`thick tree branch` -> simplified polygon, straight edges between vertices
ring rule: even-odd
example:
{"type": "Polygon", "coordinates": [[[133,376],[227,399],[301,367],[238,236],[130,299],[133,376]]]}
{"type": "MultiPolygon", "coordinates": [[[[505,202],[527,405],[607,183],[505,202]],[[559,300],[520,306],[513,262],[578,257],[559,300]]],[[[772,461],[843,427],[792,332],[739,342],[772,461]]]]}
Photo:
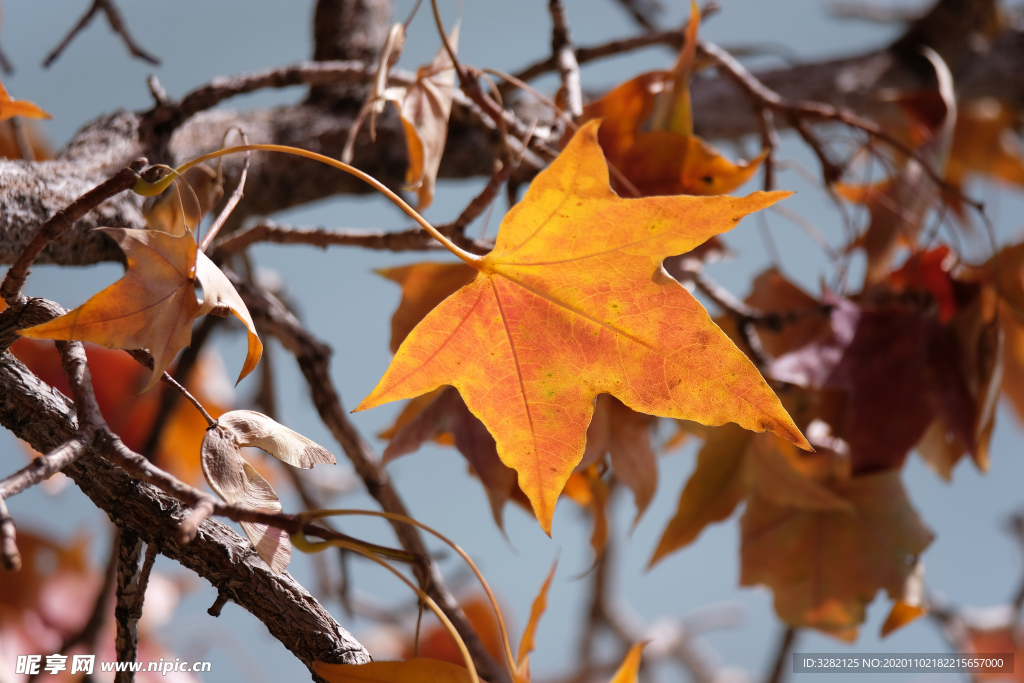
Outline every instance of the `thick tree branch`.
{"type": "MultiPolygon", "coordinates": [[[[0,263],[12,263],[44,221],[115,171],[154,146],[153,127],[143,126],[145,114],[118,113],[87,125],[60,154],[59,161],[31,163],[0,161],[0,198],[6,209],[0,217],[0,263]]],[[[925,84],[913,68],[903,68],[900,56],[884,50],[844,59],[822,62],[756,74],[758,81],[787,101],[815,101],[848,108],[862,116],[879,113],[890,106],[872,95],[881,87],[913,87],[925,84]]],[[[340,155],[352,116],[319,107],[299,106],[246,112],[203,111],[184,122],[171,140],[172,155],[181,160],[216,148],[226,128],[241,124],[255,141],[290,144],[340,155]]],[[[366,192],[367,187],[339,174],[325,173],[313,163],[277,157],[270,163],[255,156],[246,194],[231,224],[238,225],[246,216],[263,215],[339,193],[366,192]]],[[[1024,105],[1024,79],[1019,78],[1019,66],[1024,60],[1024,33],[1008,30],[995,39],[987,52],[968,52],[959,64],[950,63],[962,97],[996,96],[1018,106],[1024,105]]],[[[95,225],[143,227],[138,199],[124,194],[100,205],[39,255],[39,262],[78,264],[121,259],[120,252],[105,236],[87,233],[95,225]]],[[[504,145],[493,122],[464,99],[457,98],[440,176],[447,177],[489,176],[504,145]]],[[[692,88],[697,133],[708,139],[733,138],[761,131],[764,123],[750,104],[749,95],[725,77],[697,79],[692,88]]],[[[377,144],[357,144],[355,164],[397,188],[404,180],[404,139],[395,116],[381,118],[377,144]]],[[[654,35],[576,51],[579,62],[659,42],[654,35]]],[[[225,162],[229,182],[237,181],[241,159],[225,162]]],[[[660,37],[663,45],[682,38],[681,29],[660,37]]],[[[354,77],[358,68],[336,70],[335,77],[354,77]]],[[[539,72],[553,70],[556,64],[545,61],[539,72]]],[[[782,116],[774,124],[787,127],[792,123],[782,116]]],[[[313,70],[295,67],[312,79],[313,70]]],[[[211,84],[209,92],[229,92],[211,84]]],[[[541,162],[528,156],[528,165],[541,162]]]]}
{"type": "MultiPolygon", "coordinates": [[[[133,662],[137,660],[138,642],[138,621],[141,617],[142,598],[145,590],[141,585],[141,573],[139,563],[143,544],[140,538],[130,530],[119,533],[115,615],[116,631],[115,644],[116,660],[120,662],[133,662]]],[[[134,671],[118,671],[115,675],[115,683],[132,683],[134,679],[134,671]]]]}
{"type": "MultiPolygon", "coordinates": [[[[188,510],[179,502],[151,486],[137,481],[104,457],[113,453],[111,443],[99,443],[89,456],[80,459],[62,470],[119,526],[134,532],[146,543],[156,543],[161,553],[181,563],[214,585],[227,598],[251,612],[302,662],[310,667],[314,660],[343,663],[368,662],[367,652],[288,574],[276,575],[259,559],[250,543],[216,520],[204,520],[195,539],[187,545],[180,543],[177,532],[188,510]]],[[[9,353],[0,353],[0,423],[38,450],[49,451],[72,437],[78,426],[71,402],[39,380],[9,353]]]]}
{"type": "Polygon", "coordinates": [[[105,200],[132,187],[138,178],[138,173],[146,163],[146,159],[138,159],[129,166],[80,197],[64,209],[60,210],[45,222],[8,271],[0,288],[0,296],[12,305],[21,295],[21,289],[28,276],[30,267],[45,247],[69,228],[79,219],[105,200]]]}

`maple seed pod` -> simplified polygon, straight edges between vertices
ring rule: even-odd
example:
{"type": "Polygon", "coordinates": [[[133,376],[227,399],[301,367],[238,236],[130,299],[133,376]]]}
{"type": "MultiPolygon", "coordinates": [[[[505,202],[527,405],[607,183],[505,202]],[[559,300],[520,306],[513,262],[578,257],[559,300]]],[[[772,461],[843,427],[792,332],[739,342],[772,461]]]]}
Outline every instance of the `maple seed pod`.
{"type": "Polygon", "coordinates": [[[237,410],[222,415],[218,420],[219,424],[233,433],[239,446],[259,447],[279,460],[295,467],[308,469],[317,464],[336,464],[336,459],[331,453],[311,440],[260,413],[246,410],[237,410]]]}
{"type": "MultiPolygon", "coordinates": [[[[264,415],[251,411],[240,410],[227,413],[208,429],[201,445],[201,462],[203,473],[214,492],[228,503],[280,513],[282,505],[270,484],[247,462],[241,457],[241,448],[248,446],[259,447],[285,463],[307,469],[316,464],[337,462],[332,454],[315,443],[264,415]]],[[[258,554],[270,567],[274,573],[282,573],[290,562],[291,546],[286,531],[258,523],[240,522],[241,527],[253,544],[258,554]]]]}

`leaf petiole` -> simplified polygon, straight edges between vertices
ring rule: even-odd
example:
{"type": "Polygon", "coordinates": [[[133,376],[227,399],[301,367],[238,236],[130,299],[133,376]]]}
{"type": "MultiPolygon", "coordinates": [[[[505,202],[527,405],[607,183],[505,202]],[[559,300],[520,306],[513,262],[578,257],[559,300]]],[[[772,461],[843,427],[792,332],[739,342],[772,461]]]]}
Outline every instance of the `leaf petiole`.
{"type": "MultiPolygon", "coordinates": [[[[370,175],[350,165],[329,157],[310,151],[284,145],[266,144],[253,144],[232,147],[214,151],[191,160],[176,169],[176,173],[180,174],[203,162],[230,154],[254,151],[278,152],[303,157],[326,164],[350,174],[364,181],[385,196],[415,221],[449,251],[473,268],[479,270],[483,269],[483,259],[460,248],[440,232],[400,197],[382,183],[370,175]]],[[[171,183],[174,173],[153,183],[140,177],[133,189],[138,194],[145,196],[152,196],[161,192],[171,183]]]]}
{"type": "Polygon", "coordinates": [[[454,626],[435,601],[400,572],[375,554],[361,545],[338,539],[334,539],[316,542],[308,540],[302,530],[291,535],[290,539],[293,546],[306,553],[312,553],[319,552],[329,547],[337,547],[355,552],[380,565],[392,573],[416,593],[420,600],[431,609],[454,639],[464,660],[468,672],[473,683],[481,683],[471,656],[464,642],[454,626]]]}
{"type": "Polygon", "coordinates": [[[455,551],[468,565],[480,583],[486,594],[497,619],[505,651],[506,660],[513,678],[515,678],[517,667],[516,659],[512,652],[507,630],[499,605],[489,585],[476,565],[466,552],[459,546],[444,535],[425,524],[405,515],[394,513],[353,509],[324,509],[320,510],[302,512],[298,515],[304,525],[315,520],[331,516],[372,516],[405,523],[421,529],[436,537],[455,551]]]}

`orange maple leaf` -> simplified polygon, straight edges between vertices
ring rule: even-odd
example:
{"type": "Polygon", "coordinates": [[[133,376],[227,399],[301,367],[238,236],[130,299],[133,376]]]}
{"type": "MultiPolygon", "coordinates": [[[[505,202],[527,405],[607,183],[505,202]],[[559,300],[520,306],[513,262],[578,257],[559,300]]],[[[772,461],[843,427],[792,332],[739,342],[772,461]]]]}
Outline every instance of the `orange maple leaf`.
{"type": "Polygon", "coordinates": [[[754,431],[772,431],[807,449],[809,445],[755,367],[711,320],[706,311],[683,287],[663,274],[661,263],[666,256],[687,252],[711,237],[732,228],[743,216],[786,197],[788,193],[755,193],[746,198],[669,197],[621,199],[609,187],[608,169],[597,139],[598,122],[585,125],[551,166],[536,177],[523,202],[511,210],[501,225],[494,251],[470,264],[480,270],[475,279],[428,314],[403,343],[382,380],[356,410],[426,393],[446,384],[454,385],[495,438],[502,461],[516,471],[543,529],[549,533],[555,502],[585,448],[585,436],[598,393],[610,393],[636,411],[718,425],[732,421],[754,431]]]}
{"type": "Polygon", "coordinates": [[[700,24],[699,8],[691,1],[692,14],[685,42],[673,70],[644,73],[622,84],[598,100],[585,106],[581,120],[606,119],[598,138],[609,160],[642,196],[685,194],[708,196],[730,193],[746,183],[757,171],[768,154],[767,150],[748,163],[733,163],[701,138],[694,135],[689,83],[695,68],[697,36],[700,24]],[[643,128],[654,115],[649,131],[643,128]]]}
{"type": "MultiPolygon", "coordinates": [[[[456,391],[440,389],[410,400],[391,427],[377,435],[391,441],[383,456],[384,464],[419,448],[429,438],[442,445],[454,445],[466,458],[486,489],[496,523],[503,528],[502,513],[505,502],[520,493],[514,472],[500,462],[493,439],[479,420],[471,414],[456,391]]],[[[650,442],[651,417],[631,410],[612,396],[602,394],[596,399],[594,416],[588,428],[586,450],[576,472],[580,472],[609,456],[615,475],[634,492],[638,521],[654,496],[658,475],[657,460],[650,442]]],[[[391,352],[396,352],[409,333],[432,309],[475,278],[477,271],[463,262],[449,263],[424,262],[378,271],[382,275],[402,286],[402,299],[392,318],[391,352]]],[[[599,483],[581,478],[576,487],[564,491],[581,506],[591,508],[595,515],[595,533],[599,534],[605,507],[592,505],[599,483]]]]}
{"type": "Polygon", "coordinates": [[[0,121],[8,119],[17,116],[35,119],[50,119],[52,116],[33,103],[25,100],[13,100],[1,82],[0,84],[0,121]]]}
{"type": "Polygon", "coordinates": [[[176,236],[157,230],[142,230],[103,228],[104,232],[119,243],[127,258],[128,266],[124,277],[91,298],[83,305],[47,323],[22,330],[18,333],[29,338],[87,341],[109,348],[132,349],[147,348],[153,356],[154,371],[143,392],[152,388],[180,350],[190,343],[192,322],[198,317],[210,312],[218,305],[226,305],[248,327],[248,353],[238,381],[254,370],[262,353],[262,344],[255,332],[254,324],[241,298],[221,271],[199,250],[191,233],[176,236]],[[205,300],[199,302],[196,295],[197,282],[202,288],[205,300]]]}

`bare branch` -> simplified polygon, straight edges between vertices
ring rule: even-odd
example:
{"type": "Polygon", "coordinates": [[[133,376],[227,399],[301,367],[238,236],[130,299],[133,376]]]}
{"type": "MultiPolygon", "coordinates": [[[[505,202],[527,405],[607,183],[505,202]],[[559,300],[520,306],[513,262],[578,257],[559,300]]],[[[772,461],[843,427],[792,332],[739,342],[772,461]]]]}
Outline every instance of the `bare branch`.
{"type": "MultiPolygon", "coordinates": [[[[216,520],[205,520],[192,544],[184,545],[178,541],[178,529],[187,512],[178,501],[145,484],[141,484],[105,458],[113,453],[111,443],[96,443],[96,457],[81,458],[62,470],[121,527],[132,530],[147,543],[156,543],[162,553],[198,573],[232,601],[253,613],[302,662],[310,667],[313,661],[360,663],[370,660],[366,652],[289,574],[276,575],[259,559],[250,543],[216,520]]],[[[70,402],[37,378],[10,354],[0,354],[0,423],[38,450],[49,451],[73,436],[78,426],[70,402]]]]}
{"type": "Polygon", "coordinates": [[[822,164],[826,184],[831,184],[838,180],[843,169],[831,161],[821,142],[808,126],[808,120],[833,121],[861,130],[882,141],[900,153],[917,161],[937,187],[957,197],[980,212],[983,208],[982,203],[965,196],[959,188],[948,183],[943,176],[917,149],[912,149],[877,124],[847,109],[820,102],[790,102],[768,88],[734,58],[716,45],[702,41],[698,45],[700,53],[714,61],[720,70],[750,96],[756,110],[767,108],[786,117],[816,154],[822,164]]]}
{"type": "Polygon", "coordinates": [[[200,413],[206,421],[208,425],[212,427],[216,424],[216,420],[212,417],[195,397],[181,384],[176,381],[170,374],[165,371],[161,379],[188,400],[200,413]]]}
{"type": "MultiPolygon", "coordinates": [[[[688,21],[682,27],[649,33],[638,36],[622,39],[598,45],[578,47],[575,53],[577,63],[581,65],[589,62],[649,47],[665,45],[677,50],[681,48],[685,40],[688,21]]],[[[514,74],[518,80],[529,81],[545,74],[558,71],[557,59],[553,56],[539,61],[514,74]]],[[[721,8],[716,0],[710,0],[701,7],[701,16],[706,19],[721,8]]],[[[510,83],[504,83],[500,88],[502,95],[506,95],[516,87],[510,83]]]]}
{"type": "MultiPolygon", "coordinates": [[[[208,84],[188,93],[177,103],[169,103],[155,108],[145,115],[154,124],[173,128],[192,116],[215,106],[226,99],[268,88],[277,89],[299,85],[363,84],[368,82],[374,77],[374,70],[361,61],[327,61],[323,62],[307,62],[215,79],[208,84]]],[[[415,81],[415,74],[393,68],[389,76],[390,81],[410,86],[415,81]]]]}
{"type": "Polygon", "coordinates": [[[16,542],[16,529],[2,496],[0,496],[0,563],[6,571],[19,572],[23,563],[16,542]]]}
{"type": "Polygon", "coordinates": [[[133,56],[156,66],[161,64],[160,59],[152,55],[137,44],[128,31],[120,12],[112,0],[94,0],[92,5],[60,43],[43,61],[43,67],[48,68],[62,53],[78,34],[85,29],[99,11],[103,11],[112,30],[120,36],[133,56]]]}
{"type": "Polygon", "coordinates": [[[777,646],[772,668],[766,680],[766,683],[782,683],[787,679],[788,666],[790,659],[790,655],[796,642],[798,633],[798,629],[792,626],[786,625],[777,646]]]}
{"type": "Polygon", "coordinates": [[[617,4],[621,5],[633,18],[641,27],[648,31],[654,31],[658,29],[658,24],[657,17],[664,9],[663,5],[657,0],[616,0],[617,4]]]}
{"type": "Polygon", "coordinates": [[[565,7],[562,0],[549,0],[549,11],[552,17],[552,57],[555,61],[561,78],[565,101],[565,108],[567,112],[574,120],[579,118],[582,114],[582,96],[580,71],[574,50],[565,7]]]}
{"type": "MultiPolygon", "coordinates": [[[[132,531],[122,531],[119,536],[116,602],[115,611],[116,633],[115,644],[116,662],[135,662],[137,658],[138,644],[138,622],[141,617],[142,598],[146,589],[140,587],[141,572],[139,564],[142,548],[142,540],[132,531]]],[[[129,670],[115,672],[115,683],[134,683],[134,672],[129,670]]]]}
{"type": "MultiPolygon", "coordinates": [[[[245,184],[249,169],[251,153],[246,151],[244,157],[243,167],[235,190],[209,229],[199,245],[199,250],[205,252],[220,230],[224,225],[243,196],[245,184]]],[[[238,131],[242,139],[243,145],[249,145],[249,138],[240,128],[238,131]]]]}
{"type": "Polygon", "coordinates": [[[6,75],[11,75],[14,71],[14,67],[4,51],[0,48],[0,70],[6,75]]]}
{"type": "MultiPolygon", "coordinates": [[[[244,249],[253,244],[263,242],[282,244],[302,244],[326,248],[330,246],[354,246],[368,249],[398,252],[409,251],[434,251],[442,248],[430,235],[418,227],[400,231],[333,230],[322,228],[301,228],[265,222],[238,232],[214,245],[213,256],[215,260],[221,260],[244,249]]],[[[467,240],[456,244],[472,253],[481,254],[489,252],[494,245],[467,240]]],[[[449,226],[438,226],[439,231],[449,226]]]]}

